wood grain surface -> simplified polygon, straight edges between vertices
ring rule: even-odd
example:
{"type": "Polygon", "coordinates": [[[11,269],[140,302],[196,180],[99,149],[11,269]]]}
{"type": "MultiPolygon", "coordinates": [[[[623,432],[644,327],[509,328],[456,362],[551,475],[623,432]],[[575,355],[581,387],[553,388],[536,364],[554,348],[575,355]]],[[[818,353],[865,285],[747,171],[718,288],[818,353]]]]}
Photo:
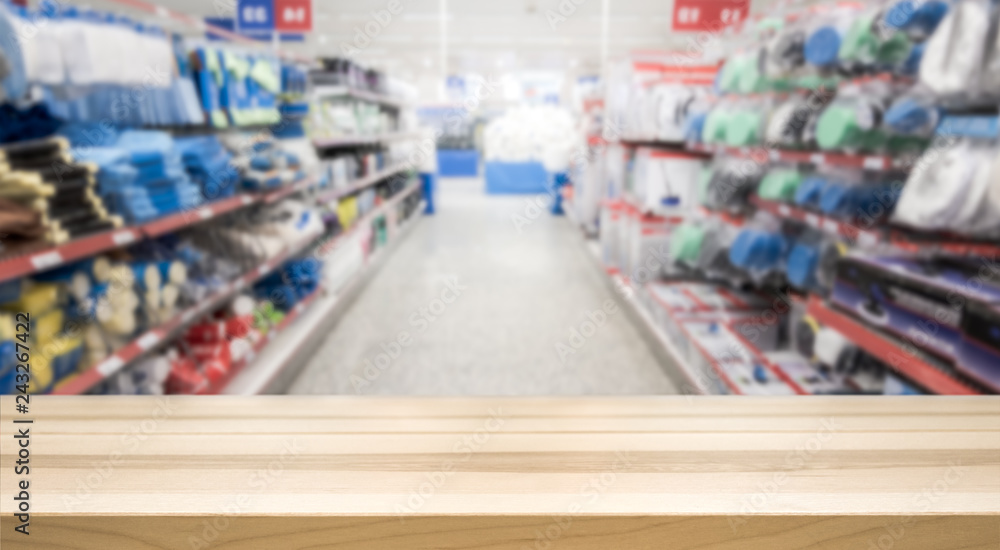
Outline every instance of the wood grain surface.
{"type": "Polygon", "coordinates": [[[179,397],[32,397],[29,415],[16,414],[13,397],[0,397],[0,538],[3,548],[337,549],[708,549],[1000,549],[1000,399],[989,397],[837,397],[777,398],[675,397],[582,398],[179,397]],[[14,475],[18,452],[14,420],[31,418],[30,475],[14,475]],[[30,536],[15,533],[18,481],[30,479],[30,536]]]}

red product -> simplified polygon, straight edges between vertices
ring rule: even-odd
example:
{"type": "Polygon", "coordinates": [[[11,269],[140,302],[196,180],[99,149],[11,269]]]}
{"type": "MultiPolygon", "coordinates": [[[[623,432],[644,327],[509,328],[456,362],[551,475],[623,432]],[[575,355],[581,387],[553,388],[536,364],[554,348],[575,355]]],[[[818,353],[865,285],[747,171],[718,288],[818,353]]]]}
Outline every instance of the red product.
{"type": "Polygon", "coordinates": [[[188,330],[185,336],[185,340],[192,344],[213,343],[224,341],[226,338],[226,323],[221,321],[212,321],[191,326],[188,330]]]}
{"type": "Polygon", "coordinates": [[[247,315],[233,317],[227,320],[225,324],[225,330],[226,334],[230,339],[243,338],[247,336],[253,328],[254,322],[254,316],[252,313],[247,315]]]}

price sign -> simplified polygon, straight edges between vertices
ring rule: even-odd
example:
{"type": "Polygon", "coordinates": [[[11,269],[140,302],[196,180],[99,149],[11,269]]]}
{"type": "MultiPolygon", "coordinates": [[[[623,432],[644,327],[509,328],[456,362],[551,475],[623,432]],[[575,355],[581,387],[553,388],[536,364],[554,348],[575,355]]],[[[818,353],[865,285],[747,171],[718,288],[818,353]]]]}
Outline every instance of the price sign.
{"type": "Polygon", "coordinates": [[[237,7],[237,26],[240,33],[250,33],[264,31],[272,31],[275,27],[275,7],[274,0],[239,0],[237,7]]]}
{"type": "Polygon", "coordinates": [[[274,5],[276,17],[276,29],[285,32],[295,32],[299,33],[312,31],[312,0],[274,0],[274,5]]]}
{"type": "Polygon", "coordinates": [[[741,23],[749,15],[749,0],[675,0],[673,10],[673,31],[715,31],[741,23]]]}

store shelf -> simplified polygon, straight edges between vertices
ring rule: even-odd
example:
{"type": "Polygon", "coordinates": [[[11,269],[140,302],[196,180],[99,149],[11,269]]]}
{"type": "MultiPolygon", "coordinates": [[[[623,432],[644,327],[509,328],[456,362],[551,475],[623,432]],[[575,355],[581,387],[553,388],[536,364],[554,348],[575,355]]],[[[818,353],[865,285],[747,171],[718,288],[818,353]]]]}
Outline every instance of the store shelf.
{"type": "MultiPolygon", "coordinates": [[[[311,247],[321,235],[310,235],[286,248],[283,252],[252,269],[242,276],[218,289],[203,301],[176,314],[164,323],[147,331],[108,357],[86,370],[59,383],[51,393],[58,395],[72,395],[84,393],[99,383],[133,362],[162,343],[171,339],[203,315],[215,310],[236,296],[239,292],[255,283],[289,260],[311,247]]],[[[420,190],[420,185],[412,185],[373,210],[355,223],[350,230],[336,237],[325,246],[348,237],[360,228],[386,214],[408,196],[420,190]]]]}
{"type": "Polygon", "coordinates": [[[224,215],[254,204],[269,204],[316,186],[318,178],[310,177],[300,182],[265,193],[255,194],[243,194],[210,203],[194,209],[166,216],[138,226],[124,228],[75,239],[66,243],[52,246],[41,245],[21,251],[17,250],[5,255],[0,255],[0,282],[26,276],[129,245],[144,239],[153,238],[184,229],[196,224],[224,215]]]}
{"type": "Polygon", "coordinates": [[[73,395],[85,393],[102,381],[119,371],[162,343],[171,339],[203,315],[217,309],[233,298],[243,289],[258,281],[289,259],[307,249],[320,235],[311,235],[286,248],[284,252],[254,268],[242,276],[218,289],[207,298],[197,304],[179,312],[162,324],[147,331],[100,362],[86,370],[59,383],[51,393],[55,395],[73,395]]]}
{"type": "Polygon", "coordinates": [[[314,95],[318,98],[341,97],[348,97],[394,108],[399,108],[409,106],[410,102],[406,100],[363,90],[354,89],[347,86],[339,86],[319,85],[314,88],[314,95]]]}
{"type": "Polygon", "coordinates": [[[63,244],[52,246],[41,245],[10,253],[0,257],[0,282],[6,281],[44,271],[97,254],[131,244],[143,238],[142,231],[134,226],[100,233],[76,239],[63,244]]]}
{"type": "Polygon", "coordinates": [[[403,172],[411,167],[407,164],[398,164],[358,179],[350,185],[344,188],[334,189],[322,191],[317,198],[320,203],[330,202],[362,190],[396,174],[403,172]]]}
{"type": "Polygon", "coordinates": [[[210,203],[194,209],[163,217],[138,227],[147,238],[153,238],[180,230],[192,225],[226,214],[249,205],[258,201],[258,197],[247,195],[240,195],[210,203]]]}
{"type": "Polygon", "coordinates": [[[811,164],[815,166],[858,168],[872,171],[907,170],[912,163],[911,159],[895,158],[884,155],[870,155],[782,150],[759,147],[727,147],[715,145],[699,144],[688,144],[687,149],[704,153],[725,154],[732,156],[751,159],[758,162],[782,162],[811,164]]]}
{"type": "Polygon", "coordinates": [[[422,134],[419,132],[395,132],[370,136],[352,136],[324,137],[314,138],[312,141],[315,147],[320,148],[327,148],[346,147],[366,145],[372,145],[402,140],[419,138],[422,134]]]}
{"type": "Polygon", "coordinates": [[[930,392],[947,395],[973,395],[981,392],[948,374],[948,368],[926,354],[913,350],[904,349],[904,344],[900,341],[852,318],[848,315],[833,309],[818,297],[812,297],[808,303],[808,311],[820,324],[834,329],[868,353],[882,361],[890,367],[930,392]]]}
{"type": "Polygon", "coordinates": [[[414,227],[423,217],[422,208],[415,211],[411,218],[403,222],[397,235],[384,247],[376,251],[348,281],[335,292],[319,291],[311,304],[304,304],[294,315],[290,315],[255,348],[255,353],[244,365],[240,365],[227,379],[210,389],[208,393],[232,395],[257,395],[268,391],[279,377],[286,376],[289,366],[301,361],[322,341],[322,332],[335,324],[343,315],[356,295],[370,278],[370,274],[382,264],[392,247],[396,246],[414,227]]]}
{"type": "Polygon", "coordinates": [[[762,199],[754,194],[749,201],[756,207],[780,218],[799,221],[828,234],[842,237],[863,247],[868,247],[879,244],[887,244],[898,250],[911,253],[923,253],[932,252],[958,256],[970,256],[993,257],[1000,256],[1000,243],[965,241],[950,235],[918,239],[902,231],[885,227],[879,230],[859,228],[849,223],[809,211],[793,205],[762,199]]]}
{"type": "Polygon", "coordinates": [[[832,235],[843,237],[862,246],[871,246],[885,241],[883,234],[877,231],[859,228],[851,224],[803,209],[793,205],[763,199],[756,195],[751,195],[750,202],[756,207],[780,218],[795,220],[832,235]]]}
{"type": "Polygon", "coordinates": [[[798,395],[813,395],[804,389],[778,365],[772,361],[751,342],[731,323],[724,325],[724,329],[743,344],[754,356],[758,362],[770,371],[770,373],[792,389],[798,395]]]}
{"type": "Polygon", "coordinates": [[[260,202],[264,204],[271,204],[279,201],[287,197],[303,191],[307,191],[317,186],[319,182],[318,176],[312,176],[297,183],[274,190],[263,193],[259,197],[260,202]]]}

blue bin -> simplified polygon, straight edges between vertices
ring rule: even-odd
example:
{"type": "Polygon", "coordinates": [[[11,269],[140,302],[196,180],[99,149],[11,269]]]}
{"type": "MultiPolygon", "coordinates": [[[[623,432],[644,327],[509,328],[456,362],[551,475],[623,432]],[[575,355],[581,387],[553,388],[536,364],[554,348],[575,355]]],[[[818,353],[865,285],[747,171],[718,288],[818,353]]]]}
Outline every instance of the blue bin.
{"type": "Polygon", "coordinates": [[[549,174],[540,162],[527,162],[519,163],[497,162],[490,161],[485,164],[485,174],[487,194],[547,194],[549,190],[549,174]]]}
{"type": "Polygon", "coordinates": [[[437,150],[438,170],[439,175],[443,177],[475,177],[479,175],[478,169],[479,165],[479,156],[477,150],[437,150]]]}

